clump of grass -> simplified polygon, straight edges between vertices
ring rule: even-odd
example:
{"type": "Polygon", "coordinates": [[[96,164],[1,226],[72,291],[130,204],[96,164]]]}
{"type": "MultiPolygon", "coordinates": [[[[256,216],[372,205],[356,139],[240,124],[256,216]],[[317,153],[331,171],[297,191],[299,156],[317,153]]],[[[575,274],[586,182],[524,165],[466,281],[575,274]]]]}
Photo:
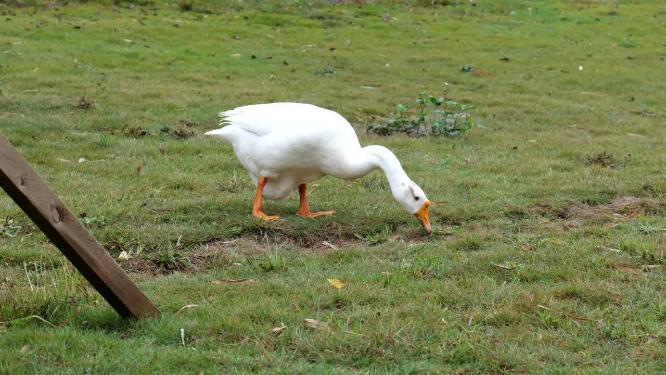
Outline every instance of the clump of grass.
{"type": "Polygon", "coordinates": [[[17,272],[9,272],[0,279],[0,321],[6,321],[12,325],[23,322],[30,316],[36,315],[43,320],[55,320],[57,315],[68,314],[60,308],[67,301],[74,304],[90,302],[96,298],[96,294],[92,290],[85,279],[62,258],[55,265],[43,258],[29,262],[24,262],[22,266],[18,267],[17,272]]]}
{"type": "Polygon", "coordinates": [[[199,124],[189,121],[185,120],[179,120],[177,125],[173,126],[174,127],[166,126],[162,127],[160,130],[161,133],[170,135],[177,139],[186,139],[191,137],[195,135],[195,132],[191,129],[199,124]]]}
{"type": "Polygon", "coordinates": [[[585,157],[585,163],[588,165],[594,165],[599,166],[605,168],[610,168],[612,169],[626,166],[631,158],[631,154],[626,155],[622,160],[612,154],[609,153],[604,150],[600,153],[589,155],[585,157]]]}
{"type": "Polygon", "coordinates": [[[143,137],[147,135],[148,133],[146,130],[139,127],[135,127],[125,126],[122,129],[122,134],[126,137],[135,139],[143,137]]]}
{"type": "Polygon", "coordinates": [[[87,110],[92,109],[95,105],[95,104],[92,100],[88,99],[84,96],[81,96],[76,106],[76,108],[83,110],[87,110]]]}
{"type": "Polygon", "coordinates": [[[176,249],[172,246],[166,246],[160,248],[156,254],[153,261],[159,267],[165,272],[168,273],[182,270],[188,267],[189,262],[187,258],[176,249]]]}
{"type": "Polygon", "coordinates": [[[194,7],[194,1],[192,0],[179,0],[178,3],[178,8],[182,11],[192,11],[194,7]]]}
{"type": "Polygon", "coordinates": [[[483,246],[481,240],[475,237],[467,237],[456,241],[453,245],[453,248],[458,251],[465,252],[477,251],[481,250],[483,246]]]}
{"type": "Polygon", "coordinates": [[[455,100],[448,95],[449,85],[445,82],[442,87],[443,96],[433,96],[425,91],[421,92],[415,102],[417,106],[413,109],[401,103],[396,108],[396,112],[393,117],[384,123],[378,124],[372,124],[366,128],[368,132],[386,136],[403,133],[413,137],[426,136],[435,136],[456,137],[469,130],[476,125],[468,110],[468,106],[455,100]]]}

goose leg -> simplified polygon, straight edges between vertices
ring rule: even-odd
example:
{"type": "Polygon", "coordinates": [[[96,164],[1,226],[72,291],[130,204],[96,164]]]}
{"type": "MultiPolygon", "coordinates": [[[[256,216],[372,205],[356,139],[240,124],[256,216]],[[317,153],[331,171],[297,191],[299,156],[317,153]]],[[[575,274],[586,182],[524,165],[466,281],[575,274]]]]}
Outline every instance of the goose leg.
{"type": "Polygon", "coordinates": [[[264,213],[262,209],[262,198],[263,190],[268,181],[265,177],[260,176],[258,181],[258,185],[256,195],[253,204],[253,211],[252,209],[253,216],[265,221],[274,221],[279,220],[279,216],[271,216],[264,213]]]}
{"type": "Polygon", "coordinates": [[[335,211],[328,211],[312,212],[310,211],[306,193],[306,184],[299,185],[300,205],[299,211],[296,214],[303,217],[314,218],[322,216],[331,216],[335,214],[335,211]]]}

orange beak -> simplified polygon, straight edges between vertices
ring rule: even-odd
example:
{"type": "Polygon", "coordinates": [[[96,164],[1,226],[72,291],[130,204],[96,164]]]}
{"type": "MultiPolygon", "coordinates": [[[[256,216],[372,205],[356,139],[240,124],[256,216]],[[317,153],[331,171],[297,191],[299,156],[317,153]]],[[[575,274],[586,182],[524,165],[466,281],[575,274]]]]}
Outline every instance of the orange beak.
{"type": "Polygon", "coordinates": [[[421,208],[414,214],[418,218],[422,225],[425,231],[429,234],[432,232],[432,229],[429,216],[429,212],[428,212],[430,205],[431,204],[429,200],[426,200],[423,204],[421,208]]]}

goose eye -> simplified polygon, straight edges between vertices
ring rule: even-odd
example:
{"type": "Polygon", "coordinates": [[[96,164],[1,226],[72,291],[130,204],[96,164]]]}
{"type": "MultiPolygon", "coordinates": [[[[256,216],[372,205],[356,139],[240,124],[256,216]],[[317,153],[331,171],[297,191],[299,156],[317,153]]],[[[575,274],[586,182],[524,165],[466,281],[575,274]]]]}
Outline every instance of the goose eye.
{"type": "Polygon", "coordinates": [[[420,199],[417,195],[414,199],[416,200],[414,201],[418,201],[420,199]]]}

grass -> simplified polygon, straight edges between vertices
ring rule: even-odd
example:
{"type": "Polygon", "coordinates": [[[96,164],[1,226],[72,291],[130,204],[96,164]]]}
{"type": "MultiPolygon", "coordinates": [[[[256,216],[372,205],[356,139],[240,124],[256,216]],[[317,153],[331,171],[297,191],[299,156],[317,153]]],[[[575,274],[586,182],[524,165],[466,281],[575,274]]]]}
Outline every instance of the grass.
{"type": "Polygon", "coordinates": [[[6,196],[0,196],[0,373],[84,372],[375,373],[664,373],[666,307],[664,270],[666,239],[665,121],[663,37],[666,7],[661,3],[543,1],[457,2],[448,6],[431,6],[431,2],[356,4],[245,2],[133,2],[57,5],[28,0],[0,6],[0,129],[116,258],[124,250],[131,258],[120,263],[163,312],[159,319],[123,322],[6,196]],[[294,216],[298,201],[267,202],[266,211],[286,218],[278,223],[258,223],[249,215],[254,189],[228,146],[201,134],[217,125],[216,112],[244,104],[287,100],[313,103],[338,110],[356,126],[363,144],[381,143],[394,150],[413,179],[437,202],[431,210],[435,234],[424,238],[417,222],[392,200],[384,177],[377,172],[352,183],[326,177],[311,188],[313,209],[336,209],[337,216],[311,221],[294,216]],[[367,125],[389,117],[397,103],[408,103],[423,91],[437,91],[447,81],[456,102],[472,105],[474,120],[483,125],[453,139],[381,137],[363,133],[367,125]],[[304,318],[327,322],[329,329],[313,330],[303,325],[304,318]],[[348,285],[337,291],[326,280],[343,279],[348,285]],[[279,335],[270,331],[285,324],[279,335]]]}

